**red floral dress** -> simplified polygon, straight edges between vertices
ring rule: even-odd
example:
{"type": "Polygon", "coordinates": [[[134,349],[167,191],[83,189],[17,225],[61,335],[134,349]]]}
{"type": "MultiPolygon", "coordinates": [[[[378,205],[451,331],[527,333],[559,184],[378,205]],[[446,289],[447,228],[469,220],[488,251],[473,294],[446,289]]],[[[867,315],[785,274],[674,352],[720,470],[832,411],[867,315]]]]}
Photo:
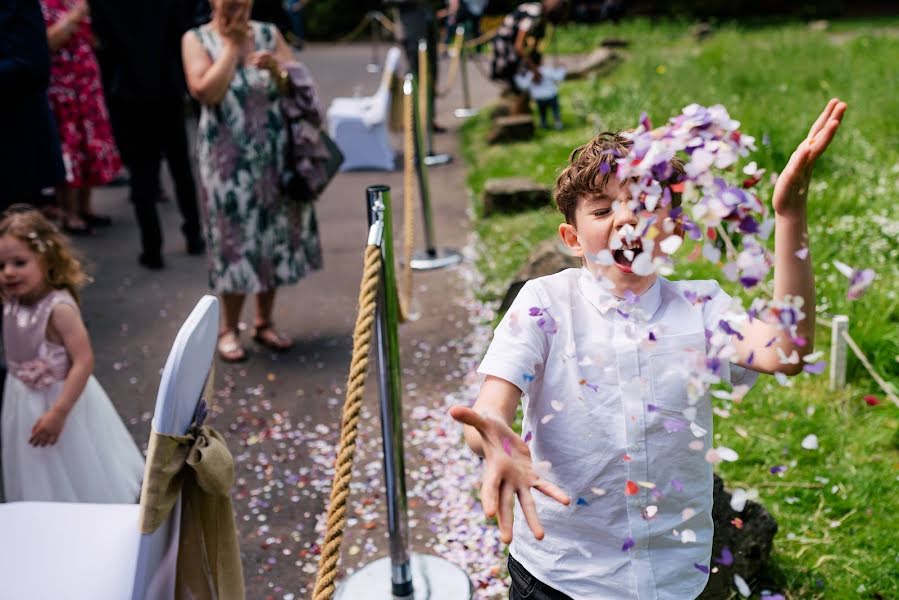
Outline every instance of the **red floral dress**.
{"type": "MultiPolygon", "coordinates": [[[[53,52],[51,58],[51,79],[47,94],[58,126],[66,172],[66,184],[73,187],[87,187],[106,184],[115,178],[121,169],[121,160],[113,137],[100,78],[100,70],[91,46],[92,36],[88,19],[84,19],[65,45],[53,52]]],[[[40,0],[45,21],[48,28],[66,15],[74,4],[74,0],[40,0]]]]}

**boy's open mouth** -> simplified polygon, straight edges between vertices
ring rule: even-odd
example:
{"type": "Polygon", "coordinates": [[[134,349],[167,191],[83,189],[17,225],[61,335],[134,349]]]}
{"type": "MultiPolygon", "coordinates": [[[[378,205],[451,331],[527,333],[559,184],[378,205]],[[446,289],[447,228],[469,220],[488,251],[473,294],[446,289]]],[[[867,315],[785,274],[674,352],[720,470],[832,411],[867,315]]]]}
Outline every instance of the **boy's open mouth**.
{"type": "Polygon", "coordinates": [[[634,260],[642,251],[642,245],[639,240],[635,240],[629,244],[627,242],[620,248],[612,252],[613,258],[617,267],[626,273],[632,273],[632,264],[634,260]]]}

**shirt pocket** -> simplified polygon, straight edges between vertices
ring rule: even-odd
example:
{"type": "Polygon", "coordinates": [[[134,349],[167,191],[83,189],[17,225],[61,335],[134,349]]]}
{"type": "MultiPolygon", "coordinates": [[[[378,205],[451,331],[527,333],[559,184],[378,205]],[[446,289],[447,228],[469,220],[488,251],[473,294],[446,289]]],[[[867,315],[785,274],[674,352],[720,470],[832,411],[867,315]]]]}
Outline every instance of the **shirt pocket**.
{"type": "Polygon", "coordinates": [[[704,332],[691,333],[661,337],[654,348],[650,352],[650,368],[653,403],[664,410],[682,411],[689,406],[687,388],[691,373],[698,372],[704,363],[706,350],[705,346],[706,342],[704,332]]]}

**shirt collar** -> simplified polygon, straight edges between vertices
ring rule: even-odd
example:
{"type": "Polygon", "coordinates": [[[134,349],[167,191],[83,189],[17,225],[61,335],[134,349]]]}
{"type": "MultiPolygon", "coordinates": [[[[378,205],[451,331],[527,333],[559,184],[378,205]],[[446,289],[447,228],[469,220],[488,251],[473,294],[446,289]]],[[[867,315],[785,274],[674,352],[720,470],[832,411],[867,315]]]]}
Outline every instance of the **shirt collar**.
{"type": "Polygon", "coordinates": [[[661,299],[661,277],[657,277],[651,286],[644,293],[629,300],[618,297],[602,286],[600,282],[586,267],[582,267],[578,280],[578,286],[582,295],[592,305],[603,315],[613,316],[616,312],[627,319],[633,316],[638,316],[645,320],[651,319],[659,308],[661,299]]]}

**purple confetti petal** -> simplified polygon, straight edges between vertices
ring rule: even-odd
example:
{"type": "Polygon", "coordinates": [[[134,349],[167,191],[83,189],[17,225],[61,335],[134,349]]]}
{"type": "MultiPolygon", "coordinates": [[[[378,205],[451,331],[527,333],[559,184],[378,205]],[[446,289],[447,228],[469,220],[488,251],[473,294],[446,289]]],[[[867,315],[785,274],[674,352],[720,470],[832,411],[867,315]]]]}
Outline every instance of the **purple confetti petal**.
{"type": "Polygon", "coordinates": [[[675,490],[679,492],[683,492],[684,491],[684,487],[682,483],[678,480],[676,479],[672,479],[670,483],[671,483],[671,485],[675,490]]]}
{"type": "Polygon", "coordinates": [[[826,361],[822,361],[806,364],[802,367],[804,371],[811,374],[821,374],[825,370],[826,366],[826,361]]]}
{"type": "Polygon", "coordinates": [[[715,562],[724,566],[731,566],[734,561],[734,557],[732,553],[728,547],[723,547],[721,553],[721,557],[716,559],[715,558],[715,562]]]}
{"type": "Polygon", "coordinates": [[[698,563],[694,563],[694,567],[701,572],[705,574],[709,574],[710,572],[709,567],[698,563]]]}
{"type": "Polygon", "coordinates": [[[634,539],[630,537],[628,537],[624,542],[621,549],[623,553],[634,547],[635,543],[634,539]]]}
{"type": "Polygon", "coordinates": [[[511,449],[510,442],[508,438],[503,438],[502,442],[502,446],[504,451],[507,455],[511,456],[511,449]]]}

